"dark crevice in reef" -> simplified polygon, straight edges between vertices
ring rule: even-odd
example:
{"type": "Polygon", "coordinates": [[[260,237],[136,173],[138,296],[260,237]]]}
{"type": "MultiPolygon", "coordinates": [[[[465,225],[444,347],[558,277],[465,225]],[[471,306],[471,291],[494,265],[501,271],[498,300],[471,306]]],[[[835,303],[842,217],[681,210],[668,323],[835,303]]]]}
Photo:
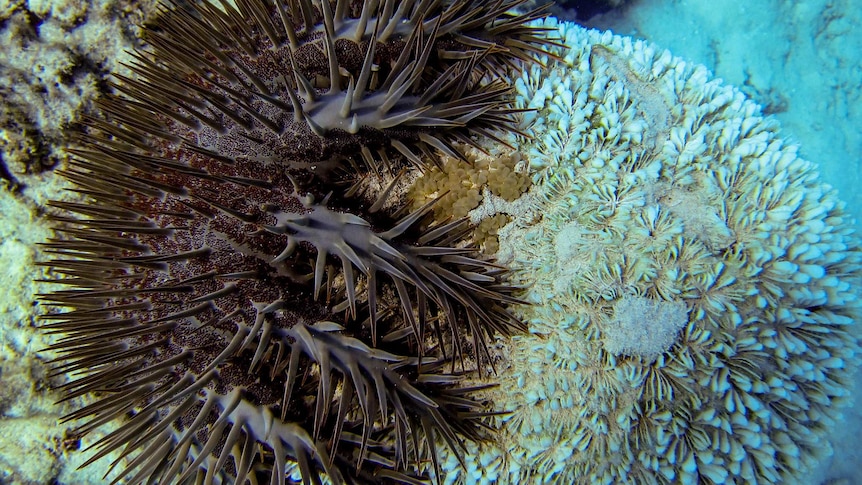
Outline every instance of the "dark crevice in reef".
{"type": "Polygon", "coordinates": [[[21,192],[24,187],[21,183],[11,172],[7,166],[2,153],[0,153],[0,178],[6,182],[6,188],[11,192],[16,194],[21,192]]]}

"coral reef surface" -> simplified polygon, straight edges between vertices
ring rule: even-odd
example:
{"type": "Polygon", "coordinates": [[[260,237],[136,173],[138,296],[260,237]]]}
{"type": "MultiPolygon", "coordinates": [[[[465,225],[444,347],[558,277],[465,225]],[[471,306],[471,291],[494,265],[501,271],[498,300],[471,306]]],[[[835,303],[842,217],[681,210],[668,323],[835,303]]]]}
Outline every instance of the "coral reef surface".
{"type": "Polygon", "coordinates": [[[514,219],[499,231],[499,258],[519,272],[530,306],[518,311],[530,326],[529,336],[516,335],[506,343],[510,365],[499,372],[501,385],[493,400],[513,413],[502,417],[505,446],[474,445],[465,471],[452,467],[446,483],[793,483],[830,450],[824,438],[837,419],[859,356],[859,285],[862,255],[843,204],[818,178],[814,164],[797,156],[797,147],[785,141],[776,122],[738,90],[712,78],[703,66],[687,63],[654,45],[549,19],[569,48],[563,65],[527,69],[516,83],[521,105],[533,109],[535,142],[522,146],[534,178],[530,191],[512,203],[491,196],[471,214],[475,220],[503,213],[514,219]],[[656,342],[620,342],[627,334],[635,338],[638,323],[656,342]],[[641,307],[640,321],[631,313],[641,307]]]}
{"type": "Polygon", "coordinates": [[[63,156],[59,149],[65,142],[63,130],[77,120],[81,110],[91,108],[93,99],[105,88],[104,77],[109,72],[126,72],[120,61],[127,59],[122,51],[137,43],[138,27],[155,1],[75,0],[62,2],[40,1],[16,1],[0,3],[0,91],[3,108],[0,112],[0,180],[16,189],[23,183],[22,177],[56,166],[63,156]]]}

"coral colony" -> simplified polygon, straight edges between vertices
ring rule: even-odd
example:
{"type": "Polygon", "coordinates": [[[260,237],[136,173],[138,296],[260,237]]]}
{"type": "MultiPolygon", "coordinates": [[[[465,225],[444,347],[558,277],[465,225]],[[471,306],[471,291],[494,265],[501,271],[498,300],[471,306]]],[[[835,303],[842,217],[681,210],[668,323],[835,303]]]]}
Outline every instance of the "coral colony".
{"type": "Polygon", "coordinates": [[[42,298],[54,306],[43,327],[57,336],[55,370],[72,376],[62,388],[67,398],[95,396],[67,419],[80,421],[82,434],[119,419],[121,425],[92,445],[90,463],[111,454],[120,479],[132,483],[422,483],[769,483],[795,481],[825,448],[823,439],[858,358],[858,286],[862,257],[841,205],[753,103],[705,72],[649,45],[545,19],[544,9],[513,13],[525,0],[394,1],[242,0],[166,7],[145,31],[148,48],[134,54],[133,77],[118,76],[96,115],[85,119],[65,175],[81,199],[53,203],[57,237],[45,244],[61,289],[42,298]]]}
{"type": "Polygon", "coordinates": [[[568,49],[551,48],[564,62],[530,66],[515,79],[517,107],[532,108],[531,138],[520,146],[533,174],[531,189],[513,203],[491,193],[469,214],[472,220],[511,215],[512,223],[499,229],[498,261],[516,270],[514,281],[526,289],[517,295],[532,303],[515,309],[530,329],[505,340],[509,367],[500,365],[493,380],[501,385],[488,393],[499,408],[514,411],[502,416],[495,442],[468,443],[465,468],[445,449],[446,483],[527,483],[630,484],[804,483],[806,471],[830,450],[824,436],[837,418],[859,359],[859,296],[862,256],[858,239],[852,236],[851,219],[831,189],[818,181],[814,164],[800,158],[772,120],[738,90],[711,79],[703,66],[691,65],[650,44],[548,19],[543,23],[568,49]]]}

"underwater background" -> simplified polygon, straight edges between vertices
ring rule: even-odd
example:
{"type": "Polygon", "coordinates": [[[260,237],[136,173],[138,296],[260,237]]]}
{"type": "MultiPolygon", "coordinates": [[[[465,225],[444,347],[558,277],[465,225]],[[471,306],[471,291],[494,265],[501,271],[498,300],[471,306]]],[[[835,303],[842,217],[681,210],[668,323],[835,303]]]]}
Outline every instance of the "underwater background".
{"type": "MultiPolygon", "coordinates": [[[[34,295],[46,290],[31,280],[38,274],[36,245],[51,236],[40,215],[47,200],[54,198],[63,185],[52,173],[61,157],[62,128],[92,102],[109,72],[123,72],[124,51],[136,45],[136,28],[156,2],[0,0],[0,158],[0,370],[0,483],[101,483],[102,467],[74,470],[87,456],[74,450],[85,444],[67,434],[68,425],[57,425],[58,416],[68,411],[53,405],[58,395],[50,392],[44,356],[37,351],[45,345],[45,337],[34,333],[37,312],[34,295]]],[[[858,189],[862,166],[862,13],[853,0],[765,0],[757,3],[726,0],[636,0],[600,16],[577,20],[581,25],[646,40],[692,63],[705,65],[713,75],[738,88],[778,120],[789,143],[798,143],[800,157],[818,164],[821,180],[835,188],[858,229],[862,214],[862,195],[858,189]]],[[[862,410],[858,405],[860,388],[858,375],[847,406],[829,408],[837,424],[824,446],[833,450],[808,476],[798,478],[803,484],[862,483],[862,452],[857,443],[862,433],[862,410]]],[[[575,19],[575,13],[562,7],[557,12],[561,19],[575,19]]]]}

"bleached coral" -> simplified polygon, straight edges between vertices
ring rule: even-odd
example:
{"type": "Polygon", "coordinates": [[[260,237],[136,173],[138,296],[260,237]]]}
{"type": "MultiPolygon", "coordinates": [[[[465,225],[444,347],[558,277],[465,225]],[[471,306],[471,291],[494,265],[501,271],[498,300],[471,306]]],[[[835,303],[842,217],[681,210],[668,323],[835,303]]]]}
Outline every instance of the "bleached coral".
{"type": "Polygon", "coordinates": [[[654,361],[656,357],[669,349],[676,339],[680,329],[688,323],[687,307],[680,301],[666,301],[635,296],[625,296],[616,300],[613,309],[613,316],[602,329],[604,350],[615,356],[623,355],[640,356],[650,361],[654,361]]]}
{"type": "Polygon", "coordinates": [[[705,67],[689,64],[647,43],[549,21],[568,47],[562,63],[529,70],[516,80],[519,105],[537,110],[525,119],[538,141],[521,147],[532,170],[534,185],[525,196],[511,204],[488,201],[471,214],[475,219],[527,208],[500,232],[499,258],[519,269],[531,306],[521,310],[531,333],[499,344],[509,366],[498,369],[501,385],[491,396],[501,409],[514,411],[501,418],[504,432],[496,445],[472,445],[464,471],[451,463],[445,483],[793,483],[829,446],[823,437],[832,424],[859,356],[858,319],[862,253],[843,206],[829,187],[818,182],[814,164],[797,157],[796,148],[782,140],[777,124],[739,91],[711,78],[705,67]],[[669,348],[656,356],[606,349],[608,330],[625,299],[683,305],[688,316],[669,348]]]}

